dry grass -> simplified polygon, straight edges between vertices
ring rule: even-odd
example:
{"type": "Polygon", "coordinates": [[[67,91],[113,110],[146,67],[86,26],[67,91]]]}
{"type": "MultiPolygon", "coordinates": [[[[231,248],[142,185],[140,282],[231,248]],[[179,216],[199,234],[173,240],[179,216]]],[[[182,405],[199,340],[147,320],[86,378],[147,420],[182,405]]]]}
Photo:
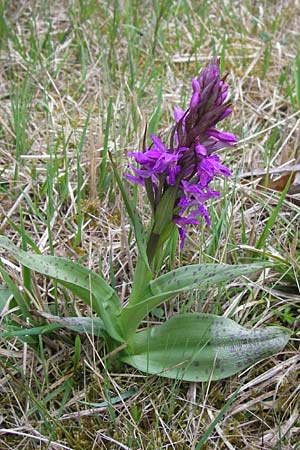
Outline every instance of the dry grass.
{"type": "MultiPolygon", "coordinates": [[[[74,364],[75,333],[59,332],[37,337],[33,343],[1,338],[0,358],[0,449],[73,449],[198,449],[198,442],[230,396],[241,386],[237,397],[204,444],[202,449],[274,449],[295,450],[300,448],[299,395],[299,294],[299,190],[300,56],[299,49],[300,3],[291,0],[257,2],[225,0],[213,2],[129,1],[103,2],[98,0],[40,1],[2,1],[0,84],[0,157],[1,167],[0,194],[1,232],[20,245],[23,236],[30,237],[42,253],[68,256],[102,272],[105,278],[115,284],[123,300],[128,297],[135,259],[134,241],[128,239],[130,227],[105,154],[107,147],[111,150],[121,171],[126,170],[126,151],[139,147],[145,124],[166,135],[171,127],[173,106],[186,103],[190,90],[190,80],[213,54],[224,55],[224,69],[229,72],[234,112],[229,125],[240,138],[240,145],[221,155],[237,177],[223,186],[223,198],[210,207],[214,223],[211,230],[195,231],[190,235],[185,252],[177,257],[188,261],[210,260],[234,262],[253,257],[254,249],[278,200],[278,193],[292,171],[296,169],[289,192],[264,245],[263,250],[286,261],[286,274],[270,273],[267,279],[247,283],[241,279],[220,293],[213,289],[204,297],[205,310],[225,314],[246,325],[281,323],[294,331],[291,342],[281,354],[263,361],[241,374],[223,381],[208,383],[183,383],[143,375],[129,368],[106,368],[101,341],[81,336],[80,361],[74,364]],[[110,98],[112,102],[112,121],[108,130],[107,119],[110,98]],[[111,403],[111,399],[128,392],[122,401],[111,403]],[[80,144],[86,123],[88,128],[84,141],[80,144]],[[81,402],[100,403],[96,408],[81,402]]],[[[14,283],[29,300],[31,309],[46,311],[55,307],[64,315],[89,314],[86,307],[42,277],[24,272],[3,252],[2,260],[14,283]]],[[[2,330],[11,322],[22,327],[29,326],[19,318],[17,303],[6,301],[0,303],[2,330]]],[[[146,221],[149,211],[142,192],[132,189],[138,209],[146,221]]]]}

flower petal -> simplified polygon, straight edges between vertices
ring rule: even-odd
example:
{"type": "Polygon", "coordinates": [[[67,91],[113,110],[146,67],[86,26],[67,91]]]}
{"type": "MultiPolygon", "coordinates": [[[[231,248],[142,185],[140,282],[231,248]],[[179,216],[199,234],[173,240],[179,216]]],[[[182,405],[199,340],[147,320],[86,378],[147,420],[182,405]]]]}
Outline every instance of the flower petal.
{"type": "Polygon", "coordinates": [[[206,134],[215,138],[220,141],[225,143],[229,145],[235,144],[237,141],[237,139],[233,134],[225,132],[222,132],[215,129],[209,129],[211,130],[206,130],[206,134]]]}
{"type": "Polygon", "coordinates": [[[153,134],[150,134],[150,136],[155,146],[160,152],[164,152],[168,150],[167,149],[165,145],[158,137],[153,134]]]}

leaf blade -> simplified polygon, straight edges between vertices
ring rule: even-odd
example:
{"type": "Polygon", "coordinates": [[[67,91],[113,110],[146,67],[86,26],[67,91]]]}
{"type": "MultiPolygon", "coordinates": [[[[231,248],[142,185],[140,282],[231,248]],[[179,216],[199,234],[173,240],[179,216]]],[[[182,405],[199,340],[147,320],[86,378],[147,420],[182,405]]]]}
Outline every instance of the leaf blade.
{"type": "Polygon", "coordinates": [[[174,317],[163,324],[135,334],[133,345],[122,357],[122,361],[142,371],[170,378],[181,379],[187,381],[204,381],[221,379],[235,374],[262,359],[280,351],[287,343],[289,336],[289,331],[279,327],[271,327],[248,330],[230,319],[209,314],[186,314],[174,317]]]}
{"type": "Polygon", "coordinates": [[[278,202],[276,206],[273,210],[270,216],[260,237],[256,245],[256,248],[259,249],[263,248],[270,234],[272,226],[273,226],[276,219],[278,215],[280,209],[285,199],[289,189],[291,182],[293,173],[291,173],[287,183],[280,196],[278,202]]]}
{"type": "Polygon", "coordinates": [[[262,262],[260,263],[235,265],[207,264],[198,264],[181,267],[159,277],[154,280],[149,282],[148,289],[148,295],[145,295],[143,300],[132,305],[129,305],[122,310],[121,315],[121,320],[129,333],[136,330],[142,319],[152,310],[165,301],[174,298],[176,295],[196,289],[206,289],[214,284],[227,282],[239,276],[245,275],[266,267],[271,267],[271,263],[262,262]]]}
{"type": "Polygon", "coordinates": [[[34,315],[41,317],[47,320],[52,324],[55,324],[60,327],[70,329],[70,330],[80,334],[90,334],[99,337],[103,337],[105,334],[105,328],[102,320],[98,317],[83,317],[79,316],[71,317],[61,317],[48,313],[41,311],[33,311],[34,315]]]}
{"type": "Polygon", "coordinates": [[[78,296],[87,304],[91,306],[98,316],[100,316],[108,333],[115,339],[121,342],[124,342],[117,318],[121,310],[119,299],[115,292],[105,281],[105,280],[95,273],[75,262],[59,257],[39,255],[28,253],[21,250],[17,247],[6,237],[0,235],[0,246],[8,251],[21,264],[33,270],[57,280],[61,284],[71,290],[74,294],[78,296]]]}
{"type": "Polygon", "coordinates": [[[123,199],[124,201],[127,212],[133,226],[136,240],[140,254],[143,259],[147,269],[151,272],[147,255],[147,243],[146,234],[140,218],[137,212],[131,207],[130,200],[127,193],[123,183],[119,175],[115,164],[113,160],[110,151],[109,154],[114,174],[123,199]]]}

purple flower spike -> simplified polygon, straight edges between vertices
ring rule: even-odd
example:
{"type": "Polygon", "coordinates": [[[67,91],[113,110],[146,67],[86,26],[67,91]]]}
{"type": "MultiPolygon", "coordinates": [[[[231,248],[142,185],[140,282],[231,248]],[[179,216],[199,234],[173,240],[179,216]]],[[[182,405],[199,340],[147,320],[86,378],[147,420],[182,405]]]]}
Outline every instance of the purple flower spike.
{"type": "MultiPolygon", "coordinates": [[[[171,194],[172,201],[163,204],[159,211],[169,208],[166,217],[173,217],[173,222],[177,224],[181,240],[181,248],[183,248],[188,224],[199,225],[199,216],[203,217],[209,227],[210,219],[205,203],[210,199],[217,197],[221,194],[210,189],[209,185],[216,176],[228,177],[232,175],[229,169],[220,162],[220,158],[215,152],[225,147],[231,147],[237,143],[237,138],[229,132],[217,130],[216,125],[230,115],[232,111],[227,100],[229,87],[225,81],[227,76],[220,78],[219,59],[213,58],[206,68],[200,72],[199,77],[192,79],[192,94],[188,109],[185,111],[179,107],[174,108],[175,125],[171,137],[169,147],[164,144],[160,138],[152,134],[150,135],[152,142],[151,146],[142,152],[135,152],[127,154],[134,158],[139,167],[130,166],[135,175],[128,174],[127,177],[130,181],[145,185],[154,211],[157,211],[159,204],[164,198],[164,194],[169,190],[171,194]]],[[[149,243],[158,241],[151,238],[154,233],[157,237],[157,228],[154,224],[149,243]]],[[[153,256],[154,249],[147,251],[153,256]]]]}

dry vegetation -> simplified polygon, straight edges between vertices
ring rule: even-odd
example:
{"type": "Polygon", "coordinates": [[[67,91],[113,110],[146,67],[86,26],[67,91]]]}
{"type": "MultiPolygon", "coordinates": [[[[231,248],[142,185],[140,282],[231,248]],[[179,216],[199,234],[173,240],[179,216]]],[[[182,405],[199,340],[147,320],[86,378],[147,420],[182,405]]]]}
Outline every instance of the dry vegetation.
{"type": "MultiPolygon", "coordinates": [[[[249,449],[300,449],[299,395],[299,317],[299,212],[300,53],[299,48],[300,5],[298,0],[250,1],[164,1],[37,0],[2,1],[0,8],[1,63],[0,68],[0,174],[0,232],[32,252],[34,243],[42,253],[68,256],[100,272],[117,288],[124,302],[128,296],[136,252],[128,221],[107,157],[107,149],[111,150],[122,174],[127,168],[126,152],[139,147],[146,122],[151,130],[166,137],[171,127],[173,106],[186,103],[189,96],[191,79],[214,53],[219,55],[230,84],[234,113],[228,125],[240,139],[240,145],[221,154],[236,176],[225,184],[219,181],[224,196],[210,207],[213,223],[211,229],[192,230],[183,254],[177,253],[174,265],[181,261],[214,261],[235,263],[253,258],[255,249],[281,259],[281,272],[272,271],[254,281],[239,280],[225,289],[215,289],[164,307],[159,313],[169,316],[180,308],[200,309],[226,315],[245,325],[278,324],[289,327],[293,332],[289,345],[279,355],[265,360],[239,375],[220,382],[202,383],[177,382],[141,374],[127,367],[105,367],[101,342],[88,336],[80,336],[81,346],[74,332],[59,331],[26,339],[0,337],[0,449],[66,449],[79,450],[102,449],[249,449]],[[291,184],[287,195],[271,226],[270,220],[291,173],[291,184]],[[219,417],[215,427],[208,429],[226,402],[239,386],[239,391],[223,417],[219,417]],[[205,443],[200,446],[200,440],[207,431],[205,443]]],[[[45,278],[23,269],[5,253],[1,251],[0,330],[30,327],[20,316],[17,295],[29,302],[31,310],[56,312],[66,316],[91,314],[86,306],[45,278]]],[[[142,192],[130,187],[137,207],[147,222],[149,211],[142,192]]],[[[45,322],[33,316],[38,324],[45,322]]]]}

